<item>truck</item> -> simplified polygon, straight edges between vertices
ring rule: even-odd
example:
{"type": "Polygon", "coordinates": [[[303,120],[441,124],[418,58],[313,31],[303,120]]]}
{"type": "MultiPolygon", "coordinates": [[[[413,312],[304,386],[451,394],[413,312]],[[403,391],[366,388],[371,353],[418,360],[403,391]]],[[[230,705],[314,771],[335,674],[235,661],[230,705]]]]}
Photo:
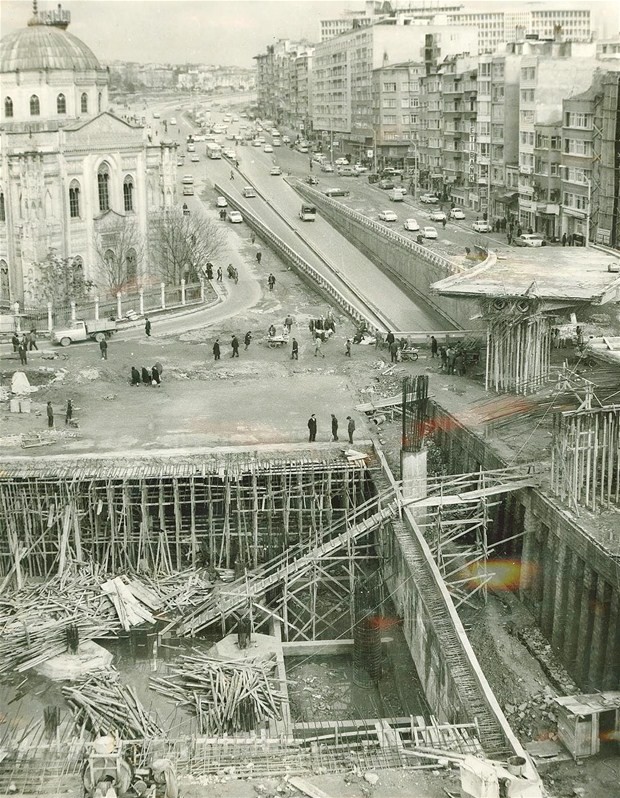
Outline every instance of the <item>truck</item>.
{"type": "Polygon", "coordinates": [[[117,330],[116,321],[108,319],[100,319],[96,320],[77,320],[71,323],[71,327],[53,329],[51,333],[52,342],[58,343],[65,348],[74,342],[84,341],[89,339],[99,341],[109,337],[117,330]]]}
{"type": "Polygon", "coordinates": [[[206,146],[206,154],[209,159],[221,159],[222,155],[220,144],[208,142],[206,146]]]}

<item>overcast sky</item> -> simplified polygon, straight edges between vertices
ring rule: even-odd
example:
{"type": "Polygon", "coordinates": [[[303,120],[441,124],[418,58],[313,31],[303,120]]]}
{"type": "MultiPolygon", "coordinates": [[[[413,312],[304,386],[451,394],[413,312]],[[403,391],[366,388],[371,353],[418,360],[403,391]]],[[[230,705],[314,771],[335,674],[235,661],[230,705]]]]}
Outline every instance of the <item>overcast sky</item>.
{"type": "MultiPolygon", "coordinates": [[[[100,60],[159,61],[175,63],[194,62],[247,66],[253,66],[252,56],[265,51],[266,46],[280,38],[319,40],[320,31],[319,18],[339,17],[344,9],[363,9],[364,1],[334,0],[67,0],[62,4],[72,15],[71,32],[85,42],[100,60]]],[[[26,24],[32,13],[32,3],[28,0],[0,0],[0,30],[3,35],[26,24]]],[[[590,0],[590,5],[615,8],[615,23],[604,33],[608,36],[617,35],[620,4],[615,0],[590,0]]],[[[39,9],[54,9],[58,3],[39,0],[39,9]]],[[[508,8],[511,3],[486,0],[485,4],[508,8]]],[[[563,0],[561,6],[570,5],[570,0],[563,0]]],[[[473,4],[479,7],[481,0],[473,4]]]]}

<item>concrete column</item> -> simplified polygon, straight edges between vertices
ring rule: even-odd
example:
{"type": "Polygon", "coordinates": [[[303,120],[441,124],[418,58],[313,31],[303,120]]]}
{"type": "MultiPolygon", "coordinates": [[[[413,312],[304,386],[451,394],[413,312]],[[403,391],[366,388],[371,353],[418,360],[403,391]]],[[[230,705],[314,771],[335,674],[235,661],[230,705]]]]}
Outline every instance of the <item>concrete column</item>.
{"type": "Polygon", "coordinates": [[[597,580],[596,598],[594,602],[593,611],[594,615],[592,635],[592,642],[590,648],[590,659],[587,683],[588,692],[601,689],[608,636],[608,632],[610,617],[610,601],[611,587],[600,575],[597,580]]]}
{"type": "Polygon", "coordinates": [[[100,299],[97,295],[94,299],[94,308],[95,320],[99,320],[99,309],[100,299]]]}
{"type": "Polygon", "coordinates": [[[181,279],[181,304],[184,306],[186,303],[186,283],[185,279],[181,279]]]}
{"type": "Polygon", "coordinates": [[[556,556],[557,538],[549,531],[544,542],[543,559],[542,558],[543,571],[543,589],[540,626],[543,633],[547,639],[551,638],[553,622],[554,603],[556,583],[556,556]]]}
{"type": "Polygon", "coordinates": [[[52,302],[47,302],[47,322],[48,330],[50,333],[53,328],[53,307],[52,302]]]}
{"type": "Polygon", "coordinates": [[[117,292],[116,296],[117,300],[117,317],[118,319],[122,318],[122,296],[121,292],[117,292]]]}
{"type": "Polygon", "coordinates": [[[570,573],[567,574],[568,590],[566,612],[566,624],[564,644],[564,663],[572,676],[574,672],[578,646],[579,621],[581,606],[581,599],[583,591],[584,562],[573,550],[570,573]]]}
{"type": "Polygon", "coordinates": [[[203,279],[201,279],[200,282],[200,299],[204,304],[205,298],[205,284],[203,279]]]}
{"type": "Polygon", "coordinates": [[[166,309],[166,304],[165,287],[165,283],[162,282],[160,285],[161,293],[161,307],[162,309],[166,309]]]}
{"type": "Polygon", "coordinates": [[[620,690],[620,594],[618,588],[614,588],[612,592],[609,607],[609,619],[606,652],[602,683],[602,690],[620,690]]]}
{"type": "Polygon", "coordinates": [[[552,645],[556,651],[562,651],[564,641],[566,626],[566,611],[568,596],[568,577],[571,560],[571,552],[564,543],[560,541],[558,546],[557,559],[557,574],[551,640],[552,645]]]}
{"type": "Polygon", "coordinates": [[[70,306],[71,304],[71,320],[74,321],[76,320],[76,303],[75,301],[71,301],[70,306]]]}
{"type": "Polygon", "coordinates": [[[15,302],[13,306],[15,328],[18,333],[21,332],[21,326],[20,309],[19,302],[15,302]]]}
{"type": "Polygon", "coordinates": [[[401,451],[401,466],[402,494],[405,499],[419,499],[427,497],[427,450],[417,452],[411,452],[401,451]]]}
{"type": "Polygon", "coordinates": [[[144,289],[140,287],[139,292],[139,311],[140,315],[144,315],[144,289]]]}
{"type": "Polygon", "coordinates": [[[596,595],[597,574],[587,565],[584,569],[583,586],[579,620],[578,647],[575,665],[575,679],[578,685],[584,690],[589,670],[594,617],[594,606],[596,595]]]}

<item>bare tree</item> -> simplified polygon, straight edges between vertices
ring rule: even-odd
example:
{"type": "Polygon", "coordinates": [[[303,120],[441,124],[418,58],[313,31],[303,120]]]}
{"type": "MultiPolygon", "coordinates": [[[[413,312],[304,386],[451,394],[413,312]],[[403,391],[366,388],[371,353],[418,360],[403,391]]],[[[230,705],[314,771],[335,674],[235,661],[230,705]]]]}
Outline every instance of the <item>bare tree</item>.
{"type": "Polygon", "coordinates": [[[45,261],[33,263],[28,275],[28,282],[27,295],[32,302],[34,306],[45,307],[48,302],[52,302],[55,307],[67,305],[72,301],[78,302],[85,299],[89,294],[94,285],[93,281],[85,279],[83,262],[80,257],[59,257],[51,250],[45,261]]]}
{"type": "Polygon", "coordinates": [[[202,274],[207,262],[215,260],[224,248],[226,239],[223,226],[207,217],[200,211],[194,211],[190,214],[184,214],[181,208],[170,208],[152,217],[150,223],[149,248],[154,265],[163,281],[173,284],[179,284],[181,279],[194,282],[202,274]]]}
{"type": "Polygon", "coordinates": [[[140,265],[144,258],[144,243],[136,221],[133,217],[123,216],[116,216],[113,223],[104,230],[98,233],[95,239],[95,250],[97,254],[99,263],[99,273],[113,296],[124,289],[138,287],[139,283],[140,265]]]}

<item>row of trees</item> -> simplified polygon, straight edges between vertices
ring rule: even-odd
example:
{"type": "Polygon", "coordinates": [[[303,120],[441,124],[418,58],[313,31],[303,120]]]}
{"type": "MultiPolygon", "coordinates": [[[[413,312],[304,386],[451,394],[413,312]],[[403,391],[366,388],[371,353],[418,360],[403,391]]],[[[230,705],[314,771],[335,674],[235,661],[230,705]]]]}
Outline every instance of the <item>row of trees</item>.
{"type": "Polygon", "coordinates": [[[117,217],[113,224],[97,237],[94,247],[96,262],[87,266],[77,257],[59,257],[52,253],[43,261],[34,264],[27,287],[30,303],[44,307],[48,301],[61,305],[85,299],[96,290],[103,296],[114,297],[119,291],[138,288],[144,283],[163,282],[169,285],[180,285],[181,278],[194,283],[202,276],[206,262],[216,260],[223,250],[225,239],[223,226],[200,213],[186,215],[180,208],[169,208],[148,218],[148,245],[132,217],[117,217]]]}

